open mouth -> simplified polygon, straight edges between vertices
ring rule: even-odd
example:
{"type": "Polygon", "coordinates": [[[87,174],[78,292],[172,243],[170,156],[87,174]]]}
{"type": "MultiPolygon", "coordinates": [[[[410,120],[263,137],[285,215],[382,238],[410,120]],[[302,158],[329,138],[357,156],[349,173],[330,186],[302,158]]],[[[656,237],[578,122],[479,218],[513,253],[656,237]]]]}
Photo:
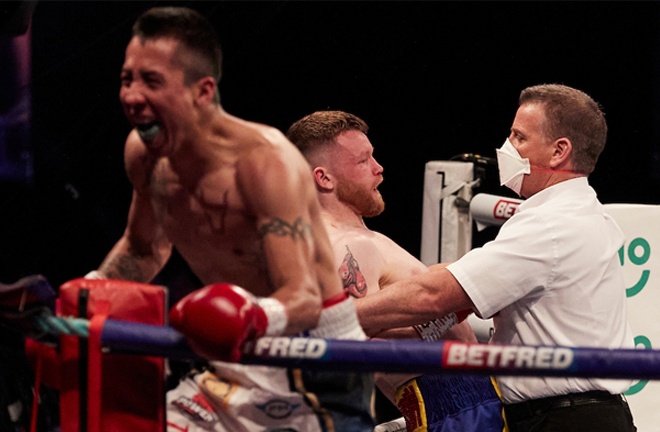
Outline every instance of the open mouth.
{"type": "Polygon", "coordinates": [[[144,142],[152,142],[161,130],[162,126],[158,121],[154,121],[149,123],[139,124],[135,126],[141,138],[144,142]]]}

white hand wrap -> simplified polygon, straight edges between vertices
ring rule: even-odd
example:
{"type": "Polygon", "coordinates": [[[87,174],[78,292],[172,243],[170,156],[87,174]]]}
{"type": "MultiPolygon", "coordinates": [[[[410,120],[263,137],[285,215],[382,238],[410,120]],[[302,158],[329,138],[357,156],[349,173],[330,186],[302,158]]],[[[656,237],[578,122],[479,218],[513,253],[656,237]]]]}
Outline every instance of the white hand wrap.
{"type": "Polygon", "coordinates": [[[359,323],[353,300],[351,297],[346,297],[346,299],[329,307],[323,307],[318,324],[316,328],[310,329],[308,333],[310,337],[321,338],[343,339],[356,340],[366,340],[367,338],[362,329],[359,323]]]}
{"type": "Polygon", "coordinates": [[[105,280],[108,277],[101,272],[97,270],[93,270],[84,276],[84,279],[105,280]]]}
{"type": "Polygon", "coordinates": [[[284,305],[279,301],[273,298],[267,297],[259,298],[255,301],[263,310],[268,320],[268,325],[266,331],[265,336],[280,336],[284,331],[288,322],[286,311],[284,305]]]}
{"type": "Polygon", "coordinates": [[[453,326],[458,323],[458,319],[456,313],[451,313],[441,318],[432,320],[425,324],[417,325],[413,326],[420,336],[422,340],[429,341],[437,341],[453,326]]]}

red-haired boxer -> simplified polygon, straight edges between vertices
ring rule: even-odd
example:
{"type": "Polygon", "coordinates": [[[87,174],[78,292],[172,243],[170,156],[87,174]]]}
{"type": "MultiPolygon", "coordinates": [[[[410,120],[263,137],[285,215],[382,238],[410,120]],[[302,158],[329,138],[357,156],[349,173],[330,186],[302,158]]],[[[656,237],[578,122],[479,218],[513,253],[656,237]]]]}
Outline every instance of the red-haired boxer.
{"type": "MultiPolygon", "coordinates": [[[[289,128],[287,136],[300,149],[311,165],[321,205],[323,219],[328,230],[339,273],[345,288],[356,300],[358,311],[363,298],[389,287],[394,282],[430,271],[426,266],[387,237],[366,227],[364,218],[379,215],[384,209],[384,201],[377,188],[383,179],[383,168],[373,157],[374,149],[367,135],[368,125],[357,116],[341,111],[319,111],[300,119],[289,128]]],[[[377,373],[375,381],[379,388],[399,409],[406,419],[408,430],[437,432],[459,430],[463,432],[500,432],[502,428],[501,404],[488,377],[390,374],[377,373]]],[[[431,342],[441,339],[451,339],[477,343],[476,337],[465,319],[471,310],[434,319],[424,324],[402,328],[395,322],[390,322],[386,328],[364,328],[368,335],[379,338],[419,338],[431,342]]]]}
{"type": "MultiPolygon", "coordinates": [[[[258,299],[237,295],[235,288],[212,292],[216,300],[234,304],[242,302],[255,310],[256,321],[227,322],[205,329],[205,318],[217,322],[221,317],[206,317],[192,328],[196,331],[224,332],[223,326],[237,331],[228,352],[241,345],[243,337],[254,337],[260,333],[290,335],[314,329],[315,334],[333,338],[364,339],[351,298],[346,298],[323,310],[323,303],[343,295],[341,283],[336,274],[327,233],[320,218],[320,209],[307,163],[297,149],[276,129],[234,117],[223,110],[218,95],[221,49],[209,21],[189,8],[163,7],[148,10],[136,20],[121,71],[120,97],[126,116],[134,127],[125,143],[125,165],[134,190],[125,233],[104,260],[95,276],[150,282],[166,264],[174,246],[204,285],[220,283],[236,284],[258,299]]],[[[316,374],[278,368],[246,366],[229,362],[212,362],[213,371],[186,379],[167,395],[169,431],[233,431],[271,430],[324,431],[369,431],[373,429],[369,397],[374,385],[371,374],[316,374]]]]}

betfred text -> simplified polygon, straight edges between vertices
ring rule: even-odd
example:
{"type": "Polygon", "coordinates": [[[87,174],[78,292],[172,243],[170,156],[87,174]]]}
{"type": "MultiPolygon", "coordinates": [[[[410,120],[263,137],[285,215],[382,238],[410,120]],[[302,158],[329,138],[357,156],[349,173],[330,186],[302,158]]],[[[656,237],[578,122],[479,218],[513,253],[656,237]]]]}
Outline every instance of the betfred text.
{"type": "Polygon", "coordinates": [[[570,348],[556,347],[503,346],[487,345],[450,344],[445,357],[445,366],[449,368],[503,368],[552,369],[559,370],[568,368],[573,364],[574,354],[570,348]]]}
{"type": "Polygon", "coordinates": [[[257,340],[253,351],[255,355],[260,356],[291,358],[303,358],[314,359],[322,357],[325,353],[327,348],[327,342],[323,339],[307,338],[267,337],[262,337],[257,340]]]}

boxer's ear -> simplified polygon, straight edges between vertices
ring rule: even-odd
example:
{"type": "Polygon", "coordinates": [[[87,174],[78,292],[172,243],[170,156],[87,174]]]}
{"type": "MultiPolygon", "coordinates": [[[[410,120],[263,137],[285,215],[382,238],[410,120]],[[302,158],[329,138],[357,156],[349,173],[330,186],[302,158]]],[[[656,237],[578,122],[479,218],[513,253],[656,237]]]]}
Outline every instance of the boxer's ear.
{"type": "Polygon", "coordinates": [[[322,167],[315,167],[313,170],[313,176],[317,185],[318,189],[325,191],[329,191],[334,189],[334,182],[331,175],[328,172],[326,168],[322,167]]]}
{"type": "Polygon", "coordinates": [[[203,105],[214,102],[217,89],[217,85],[216,80],[209,76],[207,76],[198,80],[194,85],[194,96],[195,100],[199,105],[203,105]]]}

